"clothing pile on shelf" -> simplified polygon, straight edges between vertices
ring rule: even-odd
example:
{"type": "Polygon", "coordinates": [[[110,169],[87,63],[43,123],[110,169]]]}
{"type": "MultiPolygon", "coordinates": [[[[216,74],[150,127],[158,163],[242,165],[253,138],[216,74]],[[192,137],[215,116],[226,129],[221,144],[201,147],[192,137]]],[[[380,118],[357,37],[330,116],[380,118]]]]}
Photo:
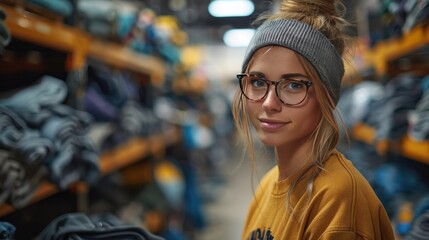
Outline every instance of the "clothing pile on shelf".
{"type": "Polygon", "coordinates": [[[411,137],[419,141],[429,140],[429,76],[428,76],[421,80],[421,89],[423,93],[421,99],[417,104],[415,109],[412,113],[410,117],[410,124],[409,133],[411,137]]]}
{"type": "MultiPolygon", "coordinates": [[[[14,154],[5,158],[7,162],[20,159],[16,166],[31,169],[38,169],[43,166],[47,168],[48,179],[56,184],[62,189],[66,189],[72,184],[81,180],[91,184],[97,181],[99,175],[98,154],[89,138],[85,135],[93,120],[88,113],[76,110],[63,103],[67,93],[67,88],[64,81],[48,76],[44,76],[39,83],[21,90],[6,98],[0,99],[0,125],[1,131],[0,144],[1,148],[14,154]]],[[[31,176],[33,173],[22,170],[20,174],[31,176]]],[[[14,174],[10,170],[7,174],[14,174]]],[[[34,176],[41,176],[37,172],[34,176]]],[[[36,180],[33,184],[39,184],[36,180]]]]}
{"type": "Polygon", "coordinates": [[[408,131],[409,120],[409,116],[416,107],[417,103],[420,101],[422,93],[420,82],[422,82],[420,78],[411,73],[405,73],[389,80],[384,87],[385,92],[383,98],[376,102],[372,102],[369,106],[370,111],[366,119],[362,121],[375,128],[377,133],[376,141],[379,141],[383,139],[396,140],[402,139],[408,131]]]}
{"type": "Polygon", "coordinates": [[[343,94],[338,106],[347,127],[353,127],[357,122],[362,122],[374,128],[377,133],[376,138],[376,142],[386,139],[391,140],[399,140],[408,134],[416,139],[421,141],[428,140],[429,128],[427,121],[429,116],[428,105],[428,77],[422,78],[417,76],[412,73],[403,73],[391,79],[384,85],[377,82],[366,81],[359,83],[354,86],[344,90],[343,94]],[[354,112],[347,112],[346,109],[354,109],[354,112]]]}
{"type": "Polygon", "coordinates": [[[83,110],[92,115],[95,121],[91,128],[90,132],[97,131],[100,126],[108,126],[102,128],[104,131],[103,137],[91,138],[101,150],[110,149],[123,143],[133,137],[149,137],[153,135],[160,134],[163,125],[160,119],[156,118],[150,106],[150,101],[146,101],[143,92],[152,90],[150,86],[141,86],[131,74],[125,71],[113,70],[106,65],[91,61],[88,66],[87,77],[87,84],[83,98],[83,110]]]}

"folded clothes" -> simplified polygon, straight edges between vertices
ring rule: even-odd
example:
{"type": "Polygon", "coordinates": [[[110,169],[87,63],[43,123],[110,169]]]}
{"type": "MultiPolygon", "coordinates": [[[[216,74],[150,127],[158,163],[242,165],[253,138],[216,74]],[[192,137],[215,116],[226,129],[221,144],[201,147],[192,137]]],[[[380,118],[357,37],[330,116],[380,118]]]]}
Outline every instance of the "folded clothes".
{"type": "Polygon", "coordinates": [[[135,135],[147,136],[153,134],[160,129],[159,119],[156,118],[153,112],[149,109],[141,106],[136,102],[130,100],[121,108],[119,118],[120,123],[119,124],[122,130],[124,130],[129,133],[133,133],[135,135]]]}
{"type": "Polygon", "coordinates": [[[97,121],[115,121],[118,117],[118,108],[115,106],[111,104],[99,93],[92,87],[88,87],[85,94],[84,101],[84,110],[92,114],[97,121]]]}
{"type": "Polygon", "coordinates": [[[40,136],[38,131],[28,128],[23,120],[13,111],[7,108],[0,106],[0,147],[16,152],[19,155],[25,160],[27,164],[37,165],[41,164],[53,153],[54,149],[53,143],[48,139],[40,136]]]}
{"type": "Polygon", "coordinates": [[[415,116],[415,122],[410,125],[409,132],[412,137],[420,141],[429,140],[429,75],[423,79],[421,83],[421,87],[424,92],[422,97],[418,103],[414,112],[415,116]]]}
{"type": "Polygon", "coordinates": [[[420,85],[420,78],[411,73],[404,73],[393,78],[385,85],[385,93],[383,98],[375,102],[370,106],[371,112],[365,120],[368,124],[376,128],[377,131],[376,140],[386,139],[397,140],[402,138],[408,132],[408,115],[416,106],[421,97],[422,93],[420,85]]]}
{"type": "Polygon", "coordinates": [[[93,183],[99,178],[98,158],[98,154],[90,140],[85,134],[89,125],[87,121],[91,118],[82,121],[77,115],[70,115],[67,117],[60,117],[59,115],[55,115],[48,119],[41,129],[41,135],[49,139],[54,143],[56,150],[56,155],[50,159],[47,163],[49,167],[51,180],[57,183],[60,188],[66,188],[71,184],[79,180],[83,180],[89,183],[93,183]]]}
{"type": "Polygon", "coordinates": [[[56,104],[62,103],[65,99],[67,95],[67,88],[66,83],[56,78],[48,76],[41,77],[41,79],[39,84],[26,88],[11,96],[6,99],[0,99],[0,106],[8,107],[29,123],[30,127],[32,123],[40,124],[40,121],[47,115],[42,110],[42,108],[56,104]]]}
{"type": "Polygon", "coordinates": [[[13,95],[9,98],[0,100],[0,130],[0,147],[12,150],[28,162],[25,164],[41,163],[48,168],[50,179],[62,189],[77,181],[83,180],[91,184],[95,182],[99,176],[98,159],[98,154],[90,140],[86,135],[94,118],[88,113],[74,109],[68,105],[62,104],[67,94],[67,89],[64,82],[56,78],[44,77],[38,85],[32,86],[13,95]]]}
{"type": "Polygon", "coordinates": [[[69,213],[58,217],[51,222],[41,233],[38,239],[44,240],[57,239],[71,239],[92,240],[103,239],[107,240],[116,239],[153,240],[162,240],[163,238],[154,235],[142,227],[127,224],[114,215],[109,213],[102,213],[90,215],[82,213],[69,213]]]}
{"type": "Polygon", "coordinates": [[[51,181],[55,182],[61,189],[65,189],[74,183],[81,180],[91,184],[95,183],[99,176],[98,155],[91,149],[87,147],[88,142],[82,142],[86,139],[80,139],[75,142],[82,141],[81,143],[70,143],[63,146],[61,151],[48,162],[47,165],[50,171],[49,177],[51,181]]]}
{"type": "Polygon", "coordinates": [[[27,166],[24,161],[11,152],[0,150],[0,199],[0,203],[8,202],[9,203],[16,208],[20,208],[27,205],[32,198],[42,179],[46,178],[46,170],[44,167],[36,166],[27,166]]]}

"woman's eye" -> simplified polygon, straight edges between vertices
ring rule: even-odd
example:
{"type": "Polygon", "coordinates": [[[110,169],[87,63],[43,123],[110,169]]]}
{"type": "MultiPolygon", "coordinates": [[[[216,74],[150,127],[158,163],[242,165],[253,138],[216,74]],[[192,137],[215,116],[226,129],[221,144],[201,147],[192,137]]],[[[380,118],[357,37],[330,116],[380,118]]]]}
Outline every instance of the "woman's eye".
{"type": "Polygon", "coordinates": [[[280,88],[282,91],[291,92],[296,92],[301,91],[305,87],[303,83],[295,81],[286,81],[282,83],[280,88]]]}
{"type": "Polygon", "coordinates": [[[291,82],[288,84],[288,88],[294,90],[294,89],[298,89],[303,88],[303,84],[298,82],[291,82]]]}
{"type": "Polygon", "coordinates": [[[256,88],[261,88],[266,86],[266,84],[264,80],[257,78],[251,78],[250,80],[251,86],[252,86],[256,88]]]}

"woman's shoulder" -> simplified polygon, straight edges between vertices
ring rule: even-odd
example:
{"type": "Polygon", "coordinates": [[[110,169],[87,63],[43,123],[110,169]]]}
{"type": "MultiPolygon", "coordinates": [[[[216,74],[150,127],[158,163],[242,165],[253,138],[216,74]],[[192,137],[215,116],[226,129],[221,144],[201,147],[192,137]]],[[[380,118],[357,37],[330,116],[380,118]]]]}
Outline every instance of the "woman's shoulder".
{"type": "Polygon", "coordinates": [[[315,191],[322,191],[326,194],[330,195],[331,194],[337,198],[340,196],[344,199],[351,198],[355,198],[361,196],[366,197],[367,194],[376,196],[370,185],[363,175],[355,168],[351,161],[347,159],[344,155],[338,152],[334,152],[326,162],[315,182],[315,191]]]}
{"type": "Polygon", "coordinates": [[[321,222],[320,219],[329,222],[329,226],[322,226],[326,234],[339,234],[338,229],[345,228],[350,229],[364,239],[391,239],[392,231],[389,218],[382,204],[368,182],[345,156],[340,153],[334,153],[326,162],[324,168],[314,182],[313,193],[310,205],[311,212],[317,212],[313,219],[317,222],[321,222]]]}

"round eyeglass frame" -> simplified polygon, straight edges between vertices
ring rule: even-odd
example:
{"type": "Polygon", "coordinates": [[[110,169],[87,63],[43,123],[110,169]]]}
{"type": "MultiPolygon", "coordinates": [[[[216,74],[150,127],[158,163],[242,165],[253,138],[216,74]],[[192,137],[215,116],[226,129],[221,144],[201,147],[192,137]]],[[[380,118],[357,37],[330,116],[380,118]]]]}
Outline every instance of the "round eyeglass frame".
{"type": "Polygon", "coordinates": [[[257,99],[252,99],[247,96],[244,91],[242,84],[242,79],[245,77],[256,76],[258,76],[254,74],[240,73],[236,75],[236,76],[239,81],[240,88],[242,95],[244,95],[248,100],[256,102],[263,100],[268,94],[270,88],[269,87],[270,84],[275,86],[275,92],[278,99],[284,104],[290,106],[295,106],[301,104],[307,98],[308,94],[308,90],[311,85],[312,87],[312,82],[308,80],[304,80],[286,79],[282,79],[275,81],[269,80],[262,78],[260,78],[260,80],[266,83],[268,87],[267,88],[265,93],[261,98],[257,99]],[[277,87],[280,82],[284,81],[285,80],[290,80],[295,82],[299,82],[303,83],[306,87],[306,90],[305,95],[301,101],[297,103],[292,104],[288,103],[286,103],[280,98],[277,87]]]}

